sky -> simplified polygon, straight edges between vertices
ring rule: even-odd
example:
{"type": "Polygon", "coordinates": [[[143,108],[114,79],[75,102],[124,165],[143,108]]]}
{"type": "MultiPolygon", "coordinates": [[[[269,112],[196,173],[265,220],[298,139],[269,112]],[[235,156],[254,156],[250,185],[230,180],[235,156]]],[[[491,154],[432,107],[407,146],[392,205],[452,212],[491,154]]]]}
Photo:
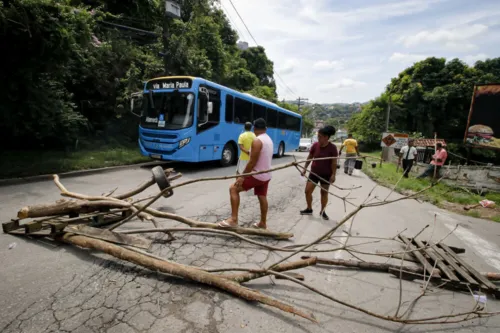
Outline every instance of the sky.
{"type": "Polygon", "coordinates": [[[500,0],[494,0],[280,0],[231,0],[221,0],[221,6],[242,41],[248,42],[250,46],[263,45],[268,56],[274,63],[279,99],[308,98],[311,103],[343,103],[366,102],[380,95],[392,78],[414,63],[429,56],[444,57],[449,60],[458,58],[472,65],[478,60],[500,57],[500,0]],[[234,5],[253,36],[254,42],[232,5],[234,5]]]}

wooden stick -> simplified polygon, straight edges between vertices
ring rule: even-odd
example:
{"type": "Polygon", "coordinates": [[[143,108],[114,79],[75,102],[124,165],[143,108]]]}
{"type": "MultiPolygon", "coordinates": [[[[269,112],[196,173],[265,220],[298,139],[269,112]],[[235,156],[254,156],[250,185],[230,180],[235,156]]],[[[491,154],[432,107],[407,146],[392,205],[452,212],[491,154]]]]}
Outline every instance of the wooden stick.
{"type": "MultiPolygon", "coordinates": [[[[280,264],[273,268],[274,271],[281,272],[302,268],[310,266],[316,265],[317,259],[316,257],[307,257],[309,258],[298,261],[289,263],[280,264]]],[[[254,272],[249,272],[241,274],[221,275],[223,278],[230,279],[236,282],[241,283],[247,282],[251,280],[260,278],[272,274],[265,270],[254,272]]]]}
{"type": "MultiPolygon", "coordinates": [[[[388,273],[390,269],[399,270],[401,269],[401,265],[390,264],[386,263],[366,262],[351,260],[337,259],[333,259],[317,258],[317,264],[348,267],[351,268],[356,268],[364,270],[384,272],[388,273]]],[[[424,269],[420,267],[410,266],[403,266],[402,270],[418,274],[424,274],[424,269]]],[[[302,256],[301,259],[308,259],[312,257],[306,256],[302,256]]],[[[435,270],[435,273],[438,274],[440,270],[435,270]]]]}
{"type": "Polygon", "coordinates": [[[237,283],[213,274],[191,267],[177,264],[172,262],[162,261],[124,248],[104,241],[74,234],[66,233],[56,239],[76,246],[98,250],[120,259],[145,267],[154,271],[158,271],[211,286],[215,287],[228,292],[234,295],[249,301],[256,301],[302,317],[316,323],[316,319],[309,315],[291,306],[252,290],[241,286],[237,283]]]}

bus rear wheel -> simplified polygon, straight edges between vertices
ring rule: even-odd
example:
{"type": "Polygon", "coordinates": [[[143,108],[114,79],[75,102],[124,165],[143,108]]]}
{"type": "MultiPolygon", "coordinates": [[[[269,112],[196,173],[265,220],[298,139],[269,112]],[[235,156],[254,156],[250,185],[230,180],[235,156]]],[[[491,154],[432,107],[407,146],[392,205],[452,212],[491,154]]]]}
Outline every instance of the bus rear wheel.
{"type": "Polygon", "coordinates": [[[220,165],[223,167],[227,167],[233,164],[234,164],[235,158],[235,151],[233,146],[229,143],[227,143],[224,147],[222,152],[222,156],[220,161],[220,165]]]}
{"type": "Polygon", "coordinates": [[[281,142],[279,146],[278,151],[277,158],[280,158],[284,156],[285,152],[285,147],[283,142],[281,142]]]}

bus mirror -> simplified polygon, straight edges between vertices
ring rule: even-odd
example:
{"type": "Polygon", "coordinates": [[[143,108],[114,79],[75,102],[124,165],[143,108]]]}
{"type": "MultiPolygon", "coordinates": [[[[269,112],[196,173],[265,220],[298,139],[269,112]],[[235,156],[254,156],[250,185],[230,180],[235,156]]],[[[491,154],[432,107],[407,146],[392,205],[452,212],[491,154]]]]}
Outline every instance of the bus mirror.
{"type": "Polygon", "coordinates": [[[207,114],[209,115],[213,113],[213,102],[207,102],[207,114]]]}
{"type": "MultiPolygon", "coordinates": [[[[138,101],[142,98],[141,93],[135,93],[133,94],[132,94],[130,102],[130,109],[131,113],[138,117],[142,117],[141,116],[139,113],[135,112],[136,104],[136,100],[138,101]]],[[[142,106],[141,105],[141,103],[137,103],[140,105],[138,107],[142,106]]]]}

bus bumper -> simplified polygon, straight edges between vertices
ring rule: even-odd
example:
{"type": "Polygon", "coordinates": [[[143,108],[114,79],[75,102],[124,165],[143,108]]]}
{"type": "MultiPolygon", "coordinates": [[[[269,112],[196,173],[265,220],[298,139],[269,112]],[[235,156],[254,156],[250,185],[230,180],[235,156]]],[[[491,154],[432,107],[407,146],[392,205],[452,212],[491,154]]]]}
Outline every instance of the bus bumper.
{"type": "Polygon", "coordinates": [[[199,162],[199,156],[198,151],[194,151],[194,145],[188,144],[182,148],[171,151],[152,150],[144,146],[148,143],[143,143],[140,137],[138,141],[141,154],[150,158],[158,160],[171,161],[195,162],[199,162]]]}

